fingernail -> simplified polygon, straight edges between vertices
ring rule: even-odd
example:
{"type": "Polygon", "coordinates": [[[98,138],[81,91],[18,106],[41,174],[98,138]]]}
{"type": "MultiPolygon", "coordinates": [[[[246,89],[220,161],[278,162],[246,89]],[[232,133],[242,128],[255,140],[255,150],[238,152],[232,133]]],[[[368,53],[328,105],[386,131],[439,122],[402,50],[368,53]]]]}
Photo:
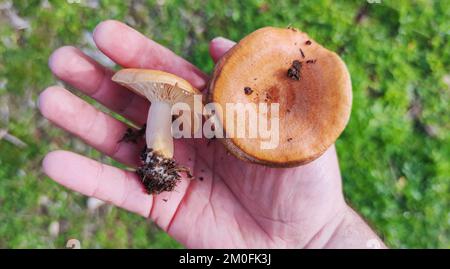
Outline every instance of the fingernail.
{"type": "Polygon", "coordinates": [[[221,36],[217,37],[215,37],[211,42],[217,43],[215,42],[222,43],[228,43],[232,44],[236,43],[228,39],[221,36]]]}

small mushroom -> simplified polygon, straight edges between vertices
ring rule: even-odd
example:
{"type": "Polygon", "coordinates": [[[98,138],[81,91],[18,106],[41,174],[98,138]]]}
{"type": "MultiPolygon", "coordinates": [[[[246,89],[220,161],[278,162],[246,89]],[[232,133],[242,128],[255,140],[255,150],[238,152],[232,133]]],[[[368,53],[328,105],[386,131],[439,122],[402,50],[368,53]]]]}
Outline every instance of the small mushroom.
{"type": "MultiPolygon", "coordinates": [[[[344,129],[349,119],[351,109],[352,95],[350,75],[344,63],[337,54],[326,49],[310,38],[307,34],[297,30],[270,27],[266,27],[258,30],[245,37],[222,57],[215,67],[212,79],[209,84],[209,101],[214,102],[223,107],[228,103],[256,103],[279,104],[279,144],[274,148],[262,149],[260,145],[263,138],[229,137],[221,140],[230,152],[241,159],[256,163],[274,167],[291,167],[307,163],[317,158],[329,147],[334,143],[344,129]],[[254,90],[253,98],[249,98],[242,90],[246,86],[254,90]]],[[[227,132],[226,115],[220,120],[226,134],[227,132]]]]}
{"type": "Polygon", "coordinates": [[[144,185],[149,193],[160,193],[164,191],[172,191],[180,178],[180,172],[186,172],[190,174],[188,169],[182,166],[177,165],[173,159],[174,149],[172,131],[172,106],[176,103],[185,103],[189,105],[189,109],[193,107],[194,95],[201,93],[198,90],[192,87],[189,82],[172,74],[161,71],[154,70],[134,69],[124,69],[117,72],[111,79],[138,94],[147,98],[151,103],[148,115],[145,134],[146,148],[141,155],[142,165],[136,171],[141,177],[144,185]]]}

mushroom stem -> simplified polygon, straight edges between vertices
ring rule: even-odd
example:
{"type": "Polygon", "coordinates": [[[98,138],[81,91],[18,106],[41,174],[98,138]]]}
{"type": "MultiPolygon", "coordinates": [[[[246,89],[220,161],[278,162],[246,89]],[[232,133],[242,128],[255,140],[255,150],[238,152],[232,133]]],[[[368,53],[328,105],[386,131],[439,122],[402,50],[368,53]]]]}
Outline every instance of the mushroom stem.
{"type": "Polygon", "coordinates": [[[171,130],[172,124],[171,106],[167,102],[158,101],[156,102],[152,102],[148,113],[146,133],[146,138],[147,148],[151,149],[158,152],[167,158],[173,158],[173,154],[174,150],[172,134],[171,130]]]}

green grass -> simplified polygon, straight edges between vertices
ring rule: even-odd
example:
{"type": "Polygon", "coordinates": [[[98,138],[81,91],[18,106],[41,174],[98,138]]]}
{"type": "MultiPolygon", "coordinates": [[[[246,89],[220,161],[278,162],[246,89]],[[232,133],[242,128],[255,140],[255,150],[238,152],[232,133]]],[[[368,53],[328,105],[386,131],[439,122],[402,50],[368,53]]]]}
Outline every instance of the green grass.
{"type": "Polygon", "coordinates": [[[83,144],[78,140],[56,129],[40,116],[35,105],[37,96],[42,89],[56,82],[47,68],[47,59],[53,49],[70,43],[88,50],[92,46],[82,38],[84,33],[92,30],[99,21],[112,18],[124,21],[191,61],[209,73],[213,66],[208,54],[208,41],[217,35],[237,40],[256,29],[268,25],[285,27],[289,24],[309,33],[314,39],[340,54],[348,66],[352,76],[354,99],[350,124],[337,143],[347,199],[383,237],[389,246],[403,248],[450,248],[450,135],[450,69],[450,2],[446,0],[384,1],[380,4],[369,4],[364,0],[344,1],[321,0],[313,1],[184,1],[130,1],[110,0],[100,1],[96,8],[80,4],[69,4],[65,1],[50,1],[50,7],[43,8],[41,1],[14,1],[14,6],[19,16],[30,21],[30,28],[20,31],[12,27],[4,11],[0,12],[0,127],[27,143],[27,148],[20,148],[4,140],[0,141],[0,248],[62,248],[70,237],[79,239],[85,248],[140,248],[181,247],[178,244],[141,217],[107,206],[95,213],[86,211],[86,198],[65,189],[45,177],[40,170],[40,162],[47,151],[61,148],[72,150],[106,162],[112,162],[83,144]],[[60,233],[55,236],[50,235],[49,228],[52,222],[60,223],[60,233]],[[124,2],[134,2],[132,8],[124,2]]]}

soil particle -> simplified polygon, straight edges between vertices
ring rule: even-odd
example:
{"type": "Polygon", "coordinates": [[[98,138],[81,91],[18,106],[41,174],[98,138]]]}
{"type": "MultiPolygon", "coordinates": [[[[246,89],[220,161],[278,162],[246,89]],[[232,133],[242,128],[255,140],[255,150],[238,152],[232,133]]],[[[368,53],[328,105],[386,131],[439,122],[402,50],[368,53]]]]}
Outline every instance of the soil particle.
{"type": "Polygon", "coordinates": [[[300,52],[303,59],[305,58],[305,55],[302,49],[300,47],[300,52]]]}
{"type": "Polygon", "coordinates": [[[253,90],[249,87],[245,87],[244,89],[244,93],[247,95],[251,95],[253,92],[253,90]]]}
{"type": "Polygon", "coordinates": [[[143,125],[143,127],[141,129],[137,130],[130,128],[128,128],[123,136],[119,141],[120,142],[124,142],[128,143],[130,142],[136,144],[137,144],[139,138],[143,137],[145,134],[146,129],[146,125],[143,125]]]}
{"type": "Polygon", "coordinates": [[[293,27],[290,25],[286,28],[291,30],[293,30],[291,31],[297,32],[297,29],[293,27]]]}
{"type": "Polygon", "coordinates": [[[288,70],[287,75],[288,77],[294,80],[300,80],[300,72],[302,65],[302,64],[300,61],[296,60],[294,60],[291,66],[288,70]]]}

